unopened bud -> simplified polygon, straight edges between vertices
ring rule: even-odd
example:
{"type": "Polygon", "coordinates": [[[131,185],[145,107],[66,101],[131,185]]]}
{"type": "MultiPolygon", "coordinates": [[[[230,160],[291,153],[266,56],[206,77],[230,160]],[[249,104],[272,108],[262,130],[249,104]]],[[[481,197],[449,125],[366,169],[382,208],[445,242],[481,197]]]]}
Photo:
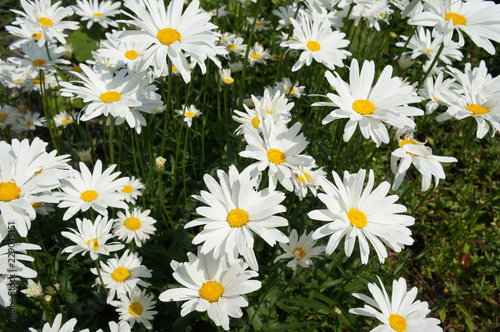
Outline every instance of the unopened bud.
{"type": "Polygon", "coordinates": [[[154,166],[154,170],[157,172],[161,172],[165,169],[165,165],[166,159],[162,157],[157,157],[155,160],[154,166]]]}

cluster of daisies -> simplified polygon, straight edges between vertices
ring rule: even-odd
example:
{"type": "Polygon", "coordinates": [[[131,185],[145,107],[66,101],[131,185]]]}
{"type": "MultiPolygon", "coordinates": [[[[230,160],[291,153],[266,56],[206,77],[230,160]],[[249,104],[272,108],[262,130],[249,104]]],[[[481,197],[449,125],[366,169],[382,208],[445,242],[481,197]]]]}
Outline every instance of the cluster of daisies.
{"type": "MultiPolygon", "coordinates": [[[[137,0],[113,1],[77,0],[74,6],[63,7],[48,0],[20,1],[24,11],[14,10],[18,17],[5,29],[19,38],[8,47],[20,54],[0,63],[0,82],[7,87],[43,95],[59,89],[60,96],[83,99],[84,105],[80,113],[62,110],[44,117],[6,105],[0,107],[0,129],[20,133],[44,125],[66,126],[104,116],[107,125],[125,123],[139,133],[147,123],[146,116],[167,110],[155,84],[170,75],[179,75],[185,83],[191,82],[195,72],[206,73],[208,59],[219,68],[220,84],[232,85],[234,73],[286,57],[295,59],[291,72],[303,71],[314,62],[326,67],[325,78],[334,90],[312,106],[325,106],[331,108],[322,125],[346,118],[343,140],[349,142],[357,129],[377,146],[390,143],[390,130],[395,132],[398,147],[391,155],[391,170],[396,174],[392,185],[385,180],[375,187],[374,171],[361,169],[354,174],[332,172],[333,183],[312,156],[303,153],[309,144],[294,118],[292,97],[301,99],[305,87],[287,78],[244,100],[244,110],[234,110],[233,119],[239,124],[234,134],[243,136],[246,147],[238,156],[256,161],[241,171],[234,165],[202,178],[207,188],[193,197],[202,204],[195,210],[199,217],[188,222],[184,228],[203,227],[191,240],[198,250],[187,254],[187,262],[170,261],[174,279],[183,287],[167,289],[158,296],[160,301],[182,301],[181,317],[193,311],[207,312],[216,325],[228,330],[230,318],[241,318],[248,302],[243,295],[259,290],[259,263],[254,249],[255,233],[272,247],[278,242],[284,252],[274,260],[288,259],[287,266],[309,268],[314,258],[333,253],[344,239],[344,253],[350,257],[358,240],[361,263],[368,264],[371,246],[382,264],[388,256],[386,246],[397,253],[414,242],[409,228],[416,221],[388,190],[398,190],[411,164],[422,174],[422,192],[446,177],[441,163],[455,162],[456,158],[433,155],[431,147],[416,139],[416,118],[425,115],[416,105],[425,101],[427,114],[446,106],[446,111],[437,117],[438,121],[475,117],[478,138],[500,129],[500,80],[489,75],[484,61],[475,69],[468,63],[463,72],[449,65],[463,58],[464,34],[492,55],[496,52],[490,40],[500,42],[500,5],[484,0],[454,1],[302,0],[272,10],[279,23],[276,27],[262,17],[247,19],[248,28],[257,33],[276,30],[282,52],[273,55],[259,41],[250,46],[241,35],[220,31],[210,20],[232,14],[224,6],[205,12],[197,0],[184,4],[183,0],[137,0]],[[374,61],[349,60],[347,82],[336,71],[352,54],[347,49],[350,43],[342,29],[363,24],[377,30],[389,22],[395,9],[415,27],[413,36],[402,36],[400,66],[421,65],[427,79],[417,87],[394,75],[392,65],[385,66],[376,81],[374,61]],[[87,63],[72,63],[63,57],[70,51],[66,44],[67,31],[80,29],[78,22],[66,20],[76,13],[89,29],[95,23],[111,30],[87,63]],[[308,233],[292,229],[288,237],[282,230],[289,229],[289,220],[279,215],[286,211],[284,190],[303,200],[311,191],[326,207],[308,212],[308,218],[326,223],[308,233]],[[329,237],[326,245],[315,245],[323,237],[329,237]],[[122,22],[113,18],[122,13],[122,22]]],[[[72,243],[61,251],[69,258],[88,254],[97,266],[89,270],[95,275],[95,285],[107,292],[107,302],[116,308],[121,323],[110,322],[110,331],[127,331],[139,322],[151,330],[156,300],[146,291],[153,271],[142,264],[142,258],[128,243],[140,248],[156,231],[150,212],[135,204],[144,186],[137,178],[120,177],[113,164],[105,169],[100,159],[95,162],[92,171],[81,161],[77,170],[69,166],[69,156],[46,152],[47,143],[37,139],[0,143],[0,235],[2,242],[14,228],[21,237],[26,237],[37,215],[54,212],[53,204],[64,210],[63,221],[76,223],[60,234],[72,243]]],[[[367,285],[373,298],[360,294],[352,294],[368,304],[361,308],[350,309],[351,313],[374,317],[384,323],[376,331],[441,331],[439,320],[425,317],[430,311],[426,302],[415,301],[417,288],[407,291],[405,279],[394,280],[390,298],[382,283],[367,285]]],[[[25,295],[49,303],[57,291],[57,284],[44,287],[34,280],[36,272],[18,261],[16,276],[29,279],[25,295]]],[[[10,246],[0,246],[0,305],[10,305],[6,261],[10,246]]],[[[193,105],[185,104],[174,112],[190,126],[203,113],[193,105]]],[[[14,244],[19,261],[33,261],[26,251],[41,249],[36,244],[14,244]]],[[[73,330],[77,319],[70,319],[63,325],[60,313],[48,329],[73,330]]],[[[160,156],[156,168],[162,172],[166,160],[160,156]]],[[[89,151],[81,151],[80,159],[91,160],[89,151]]]]}

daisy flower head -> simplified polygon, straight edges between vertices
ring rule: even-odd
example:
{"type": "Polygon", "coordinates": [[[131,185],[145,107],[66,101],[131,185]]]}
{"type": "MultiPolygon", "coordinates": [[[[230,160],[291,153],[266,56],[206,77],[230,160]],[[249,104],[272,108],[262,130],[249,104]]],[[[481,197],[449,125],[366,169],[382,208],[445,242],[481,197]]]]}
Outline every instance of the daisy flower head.
{"type": "Polygon", "coordinates": [[[143,59],[145,53],[150,45],[146,43],[126,42],[128,43],[122,42],[118,36],[119,32],[115,32],[112,34],[107,34],[107,39],[101,43],[100,47],[96,52],[97,55],[104,58],[109,59],[108,65],[112,66],[114,68],[123,68],[125,67],[132,71],[136,71],[141,72],[146,71],[147,67],[143,59]]]}
{"type": "Polygon", "coordinates": [[[34,298],[35,299],[43,297],[44,293],[43,288],[41,285],[40,281],[36,281],[38,282],[36,284],[32,279],[28,279],[28,283],[26,289],[21,290],[21,293],[25,294],[28,297],[34,298]]]}
{"type": "Polygon", "coordinates": [[[239,110],[234,110],[235,115],[232,116],[233,120],[240,124],[234,132],[237,135],[241,135],[245,132],[243,128],[246,127],[252,128],[260,132],[260,124],[262,119],[260,114],[253,108],[249,108],[246,104],[242,104],[246,112],[237,111],[239,110]]]}
{"type": "MultiPolygon", "coordinates": [[[[142,264],[142,258],[136,253],[129,253],[128,248],[120,258],[115,253],[115,258],[111,258],[104,262],[100,261],[101,274],[104,285],[109,291],[107,299],[107,303],[111,303],[116,294],[119,297],[129,293],[138,286],[148,287],[150,284],[142,280],[142,278],[152,278],[151,270],[142,264]]],[[[92,273],[97,276],[98,273],[96,268],[91,268],[92,273]]],[[[98,276],[95,280],[96,284],[100,284],[100,280],[98,276]]]]}
{"type": "Polygon", "coordinates": [[[91,160],[92,159],[91,148],[87,148],[89,149],[83,149],[79,151],[76,151],[77,154],[81,162],[87,162],[91,160]]]}
{"type": "Polygon", "coordinates": [[[288,267],[292,268],[297,266],[297,264],[305,268],[307,268],[313,264],[311,259],[320,255],[325,252],[325,246],[319,246],[315,247],[316,241],[312,237],[312,232],[308,234],[304,230],[304,233],[299,237],[296,229],[293,229],[290,234],[288,243],[280,243],[280,245],[285,252],[284,254],[278,256],[274,261],[274,263],[282,259],[288,259],[292,258],[292,260],[287,263],[288,267]]]}
{"type": "Polygon", "coordinates": [[[335,181],[335,185],[327,180],[323,180],[322,189],[326,192],[318,194],[318,198],[326,205],[327,209],[313,210],[307,215],[314,220],[329,221],[329,223],[318,228],[312,235],[313,239],[317,239],[331,235],[326,248],[326,254],[330,255],[337,247],[345,235],[345,253],[349,258],[352,254],[356,240],[358,237],[362,264],[368,264],[370,250],[368,241],[372,244],[378,256],[380,263],[384,262],[388,255],[384,243],[396,252],[400,252],[405,246],[413,243],[409,226],[414,225],[414,217],[399,214],[407,211],[405,206],[394,203],[399,199],[397,195],[386,196],[391,187],[387,181],[382,182],[376,189],[372,191],[374,184],[374,172],[370,169],[368,182],[365,188],[363,188],[366,172],[363,168],[358,173],[352,174],[345,172],[343,182],[335,171],[332,172],[335,181]]]}
{"type": "Polygon", "coordinates": [[[26,23],[21,23],[18,27],[10,25],[5,26],[5,30],[18,38],[7,47],[11,50],[19,49],[23,44],[37,43],[42,35],[42,29],[26,23]]]}
{"type": "Polygon", "coordinates": [[[201,312],[207,311],[209,318],[217,325],[229,331],[229,317],[240,318],[243,314],[241,307],[248,307],[248,301],[241,295],[251,293],[261,288],[261,281],[250,279],[258,276],[258,273],[247,269],[248,265],[239,259],[232,264],[228,264],[225,260],[217,260],[210,255],[206,255],[199,252],[197,256],[192,253],[188,253],[188,262],[180,263],[173,260],[170,265],[174,271],[173,276],[183,287],[166,290],[160,294],[159,300],[164,302],[177,301],[187,301],[182,305],[181,316],[183,317],[195,310],[201,312]]]}
{"type": "MultiPolygon", "coordinates": [[[[51,325],[48,321],[43,327],[43,328],[42,332],[70,332],[74,331],[75,326],[77,323],[77,319],[73,318],[62,324],[62,314],[58,313],[54,319],[52,324],[51,325]]],[[[38,332],[37,330],[33,328],[29,328],[29,332],[38,332]]]]}
{"type": "Polygon", "coordinates": [[[442,72],[436,77],[430,76],[424,81],[423,88],[418,91],[419,95],[427,101],[426,106],[426,114],[430,114],[434,112],[440,105],[447,105],[442,101],[441,92],[439,91],[457,90],[458,86],[453,78],[448,78],[444,81],[444,72],[442,72]]]}
{"type": "Polygon", "coordinates": [[[424,10],[410,19],[408,23],[412,25],[419,25],[432,27],[439,33],[443,35],[445,46],[451,42],[455,30],[459,36],[458,40],[459,46],[464,46],[464,42],[463,33],[467,34],[477,46],[482,48],[492,55],[495,55],[495,49],[490,40],[500,43],[500,23],[498,19],[500,15],[500,5],[492,1],[476,0],[470,0],[466,1],[458,0],[427,0],[424,4],[424,10]]]}
{"type": "Polygon", "coordinates": [[[107,256],[112,252],[120,250],[125,246],[118,242],[105,243],[114,237],[114,235],[110,233],[113,221],[99,215],[96,217],[95,222],[85,218],[83,220],[76,218],[77,230],[69,228],[70,232],[61,232],[62,236],[66,237],[75,243],[77,245],[70,246],[63,249],[62,253],[70,253],[67,259],[68,260],[77,254],[82,252],[82,256],[88,252],[93,260],[95,260],[101,255],[107,256]]]}
{"type": "Polygon", "coordinates": [[[216,17],[220,18],[232,13],[228,12],[230,11],[226,11],[226,5],[224,5],[215,9],[209,10],[206,12],[212,17],[216,17]]]}
{"type": "Polygon", "coordinates": [[[263,18],[259,18],[256,20],[256,22],[253,17],[247,17],[247,22],[249,27],[255,23],[255,31],[260,31],[267,30],[270,28],[269,25],[271,22],[266,20],[261,19],[263,18]]]}
{"type": "Polygon", "coordinates": [[[487,72],[485,61],[481,61],[480,67],[472,69],[470,63],[467,63],[463,72],[455,68],[449,68],[450,73],[453,77],[458,85],[458,89],[454,90],[440,90],[442,101],[447,104],[448,108],[445,113],[440,114],[436,119],[438,121],[444,121],[453,118],[460,120],[465,118],[472,117],[476,120],[477,124],[476,138],[482,139],[492,128],[492,137],[500,128],[500,76],[493,80],[487,72]]]}
{"type": "Polygon", "coordinates": [[[322,19],[312,20],[308,13],[300,11],[296,20],[292,18],[290,19],[294,29],[293,40],[284,41],[279,45],[282,47],[287,47],[293,50],[302,50],[299,58],[292,68],[292,72],[297,71],[305,65],[310,66],[313,60],[320,63],[333,70],[335,66],[339,67],[343,67],[343,60],[352,53],[340,49],[347,46],[350,42],[344,38],[345,34],[338,31],[332,31],[330,20],[326,17],[322,19]]]}
{"type": "Polygon", "coordinates": [[[112,165],[103,171],[101,160],[97,160],[92,173],[86,165],[82,162],[79,163],[80,171],[73,170],[72,176],[64,180],[60,188],[62,190],[58,195],[61,201],[57,207],[68,208],[63,216],[63,220],[67,220],[73,216],[79,211],[86,212],[90,207],[103,216],[107,216],[108,213],[107,208],[112,207],[124,209],[128,209],[128,205],[124,201],[124,196],[116,192],[122,189],[129,180],[129,178],[117,178],[122,173],[118,172],[112,173],[117,165],[112,165]]]}
{"type": "Polygon", "coordinates": [[[276,191],[269,192],[268,190],[259,191],[255,189],[258,185],[259,177],[251,177],[248,169],[240,173],[233,164],[227,173],[221,170],[217,172],[219,183],[211,175],[205,174],[204,181],[209,191],[201,191],[200,195],[192,196],[208,206],[197,207],[196,212],[202,217],[186,223],[185,228],[204,225],[203,230],[194,237],[193,244],[197,245],[203,243],[200,249],[200,253],[205,255],[212,251],[213,258],[227,257],[229,264],[234,264],[239,254],[243,256],[253,270],[259,270],[253,247],[254,243],[253,232],[263,238],[270,246],[274,246],[276,242],[287,242],[289,238],[275,227],[283,227],[289,224],[285,218],[275,215],[286,210],[284,206],[279,204],[286,198],[283,193],[276,191]]]}
{"type": "Polygon", "coordinates": [[[387,292],[379,277],[377,276],[380,284],[380,288],[376,283],[369,283],[368,288],[373,298],[357,293],[351,294],[355,297],[366,302],[364,308],[353,308],[349,310],[350,313],[360,315],[377,318],[382,324],[371,331],[390,332],[418,332],[422,331],[431,332],[441,332],[442,328],[438,325],[441,323],[439,319],[425,317],[431,312],[426,301],[415,300],[418,290],[415,286],[409,291],[407,291],[406,279],[393,280],[391,297],[389,297],[387,292]]]}
{"type": "Polygon", "coordinates": [[[445,179],[445,173],[441,164],[442,163],[458,162],[456,158],[452,157],[437,156],[432,154],[432,149],[424,144],[427,144],[414,139],[413,134],[414,130],[407,128],[402,128],[397,131],[397,136],[399,148],[391,153],[391,169],[395,176],[392,188],[393,191],[399,188],[404,178],[409,167],[413,164],[422,175],[422,184],[421,191],[427,191],[430,187],[434,177],[436,187],[441,179],[445,179]]]}
{"type": "MultiPolygon", "coordinates": [[[[225,43],[224,44],[226,48],[229,52],[233,52],[241,56],[245,55],[246,50],[247,46],[248,45],[243,43],[244,39],[241,37],[235,37],[234,39],[230,40],[229,40],[225,43]]],[[[233,71],[235,71],[234,68],[233,71]]]]}
{"type": "Polygon", "coordinates": [[[268,169],[269,185],[269,190],[274,191],[279,181],[289,192],[294,190],[292,179],[294,169],[299,166],[312,166],[316,163],[311,156],[299,154],[306,148],[309,143],[305,138],[303,134],[299,134],[302,125],[298,122],[288,129],[285,120],[281,118],[275,123],[271,117],[268,117],[261,122],[262,130],[262,136],[255,130],[244,127],[244,137],[247,144],[245,151],[240,152],[239,155],[245,158],[257,159],[257,161],[249,166],[252,173],[261,172],[268,169]]]}
{"type": "Polygon", "coordinates": [[[51,4],[51,0],[32,0],[34,1],[21,0],[21,5],[24,11],[11,9],[15,14],[21,15],[11,24],[18,25],[24,24],[31,27],[29,29],[36,29],[36,37],[38,40],[38,45],[41,46],[47,42],[55,41],[56,40],[62,44],[67,44],[65,39],[67,36],[64,32],[64,30],[77,30],[79,27],[78,22],[72,21],[64,21],[65,18],[73,14],[73,9],[70,7],[58,7],[62,3],[59,1],[52,5],[51,4]]]}
{"type": "Polygon", "coordinates": [[[248,56],[248,62],[250,67],[253,67],[256,63],[265,64],[266,64],[266,60],[270,59],[272,57],[271,56],[268,50],[264,49],[262,45],[257,42],[256,42],[252,48],[250,50],[248,56]]]}
{"type": "Polygon", "coordinates": [[[292,176],[293,183],[295,188],[295,193],[301,201],[307,194],[309,189],[315,197],[317,194],[317,189],[320,187],[321,183],[326,176],[326,172],[321,168],[314,170],[315,166],[297,166],[294,170],[294,176],[292,176]]]}
{"type": "Polygon", "coordinates": [[[66,127],[70,124],[74,122],[78,115],[77,112],[73,111],[70,113],[66,111],[61,112],[55,115],[53,120],[57,127],[66,127]]]}
{"type": "Polygon", "coordinates": [[[300,86],[300,84],[297,80],[292,86],[292,83],[290,79],[285,77],[283,80],[277,83],[276,88],[282,92],[286,96],[292,96],[298,98],[300,98],[303,93],[304,92],[305,86],[300,86]]]}
{"type": "Polygon", "coordinates": [[[45,46],[40,46],[35,43],[21,45],[20,49],[24,54],[24,58],[12,57],[8,58],[9,61],[17,65],[20,75],[28,75],[31,77],[37,76],[41,70],[52,73],[56,71],[56,67],[60,64],[70,64],[69,61],[62,59],[64,55],[64,47],[51,44],[46,48],[45,46]]]}
{"type": "Polygon", "coordinates": [[[420,102],[421,98],[417,97],[412,86],[406,84],[398,77],[391,77],[393,69],[389,64],[384,68],[375,85],[372,88],[375,72],[375,62],[365,60],[360,74],[357,60],[353,58],[350,68],[349,83],[344,82],[337,72],[333,75],[328,70],[325,75],[329,83],[338,94],[328,93],[329,102],[317,102],[311,106],[333,106],[337,108],[324,118],[322,122],[324,125],[334,120],[344,118],[348,119],[344,132],[343,138],[345,142],[349,141],[359,124],[362,135],[366,138],[372,138],[378,148],[381,143],[389,143],[389,135],[385,124],[398,128],[405,127],[415,128],[415,122],[409,117],[424,115],[423,111],[407,104],[420,102]]]}
{"type": "Polygon", "coordinates": [[[0,130],[4,128],[13,124],[17,123],[17,119],[21,117],[22,116],[18,109],[12,106],[8,105],[5,105],[0,107],[0,130]]]}
{"type": "Polygon", "coordinates": [[[281,118],[287,123],[291,120],[291,110],[295,104],[294,102],[290,102],[285,94],[280,91],[276,90],[276,91],[270,88],[265,88],[263,97],[257,97],[253,95],[251,97],[254,103],[255,110],[257,111],[262,118],[271,117],[275,123],[281,118]]]}
{"type": "Polygon", "coordinates": [[[217,51],[215,46],[219,40],[220,34],[212,30],[217,29],[217,26],[209,22],[211,16],[200,8],[198,0],[193,0],[183,12],[184,0],[172,0],[166,9],[163,0],[125,0],[124,5],[137,16],[137,18],[125,12],[132,19],[125,22],[140,27],[141,30],[127,31],[123,32],[120,37],[124,42],[131,42],[139,40],[144,43],[152,44],[144,54],[144,60],[148,65],[153,64],[154,74],[158,77],[162,73],[168,73],[167,57],[180,72],[184,81],[187,83],[192,79],[187,58],[189,58],[200,66],[202,73],[206,71],[205,61],[208,57],[220,67],[220,62],[216,59],[217,51]]]}
{"type": "Polygon", "coordinates": [[[186,105],[182,105],[182,108],[178,110],[175,110],[176,116],[182,116],[184,117],[184,121],[190,128],[192,125],[193,118],[197,118],[198,117],[203,113],[197,109],[194,105],[189,105],[187,108],[186,105]]]}
{"type": "Polygon", "coordinates": [[[125,215],[122,211],[117,212],[117,217],[114,221],[114,234],[119,238],[117,239],[130,243],[133,239],[138,247],[139,247],[155,233],[156,228],[152,225],[156,223],[156,220],[149,216],[151,210],[146,210],[142,212],[140,208],[136,208],[131,212],[125,209],[125,215]]]}
{"type": "Polygon", "coordinates": [[[27,113],[22,117],[17,119],[17,123],[12,125],[11,127],[13,131],[17,133],[21,133],[27,131],[32,131],[36,130],[36,127],[41,127],[45,126],[46,121],[45,117],[40,117],[40,113],[36,112],[32,112],[34,113],[27,113]]]}
{"type": "Polygon", "coordinates": [[[157,311],[153,310],[156,303],[153,299],[154,295],[147,295],[145,289],[141,291],[139,288],[135,288],[128,294],[124,294],[121,296],[119,301],[112,301],[110,304],[115,307],[120,316],[120,322],[127,322],[132,329],[135,323],[141,323],[148,329],[152,329],[152,326],[150,322],[153,318],[153,315],[157,314],[157,311]]]}
{"type": "Polygon", "coordinates": [[[294,18],[298,8],[296,3],[292,3],[285,6],[279,6],[278,9],[275,9],[271,12],[275,15],[279,17],[278,25],[275,30],[280,30],[287,27],[291,25],[291,19],[294,18]]]}
{"type": "Polygon", "coordinates": [[[142,196],[143,193],[140,190],[145,188],[144,184],[139,180],[141,179],[136,179],[133,175],[129,180],[118,192],[124,196],[125,202],[132,204],[135,204],[138,197],[138,196],[142,196]]]}
{"type": "Polygon", "coordinates": [[[231,69],[229,68],[224,68],[218,71],[223,84],[226,85],[230,85],[234,82],[234,78],[231,75],[231,69]]]}
{"type": "Polygon", "coordinates": [[[76,2],[77,4],[73,6],[76,15],[80,16],[81,21],[88,21],[86,28],[90,29],[93,23],[99,23],[103,28],[107,29],[108,25],[114,27],[118,26],[116,22],[113,19],[114,16],[120,13],[120,2],[113,3],[111,0],[99,2],[98,0],[77,0],[76,2]]]}

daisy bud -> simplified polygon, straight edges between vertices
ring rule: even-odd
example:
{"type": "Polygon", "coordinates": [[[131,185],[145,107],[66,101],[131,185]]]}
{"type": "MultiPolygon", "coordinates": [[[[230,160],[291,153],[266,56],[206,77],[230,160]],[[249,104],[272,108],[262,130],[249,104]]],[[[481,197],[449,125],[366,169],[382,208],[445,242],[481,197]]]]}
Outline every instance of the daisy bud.
{"type": "Polygon", "coordinates": [[[155,159],[154,170],[157,172],[162,172],[165,168],[164,163],[165,165],[166,159],[162,157],[158,157],[155,159]]]}

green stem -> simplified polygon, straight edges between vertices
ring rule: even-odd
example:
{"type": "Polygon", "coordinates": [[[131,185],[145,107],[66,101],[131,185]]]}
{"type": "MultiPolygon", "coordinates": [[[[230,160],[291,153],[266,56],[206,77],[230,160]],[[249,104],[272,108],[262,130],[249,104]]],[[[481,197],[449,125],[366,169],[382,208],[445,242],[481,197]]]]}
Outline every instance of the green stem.
{"type": "Polygon", "coordinates": [[[99,266],[100,259],[100,255],[96,261],[95,259],[95,264],[98,275],[101,285],[104,289],[106,293],[107,295],[108,293],[108,291],[103,281],[100,269],[100,264],[99,266]]]}
{"type": "Polygon", "coordinates": [[[416,91],[418,91],[424,83],[430,73],[434,67],[438,59],[444,48],[444,43],[442,43],[430,66],[425,74],[423,78],[420,82],[416,89],[416,91]]]}
{"type": "Polygon", "coordinates": [[[399,54],[398,55],[394,61],[395,64],[397,64],[402,55],[404,51],[408,45],[411,39],[417,28],[416,24],[415,26],[412,26],[412,29],[404,45],[400,50],[399,54]]]}
{"type": "Polygon", "coordinates": [[[109,137],[110,163],[113,164],[114,164],[114,147],[113,140],[114,124],[114,120],[111,116],[110,119],[109,133],[109,137]]]}

